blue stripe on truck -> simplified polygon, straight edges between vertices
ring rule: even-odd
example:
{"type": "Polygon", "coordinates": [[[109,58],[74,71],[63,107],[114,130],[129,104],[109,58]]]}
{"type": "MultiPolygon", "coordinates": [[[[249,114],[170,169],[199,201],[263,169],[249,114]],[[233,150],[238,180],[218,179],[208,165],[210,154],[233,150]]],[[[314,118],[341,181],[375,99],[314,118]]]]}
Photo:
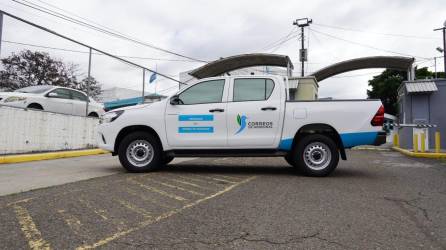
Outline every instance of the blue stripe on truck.
{"type": "MultiPolygon", "coordinates": [[[[379,132],[360,132],[356,133],[348,133],[340,134],[341,139],[345,148],[350,148],[355,146],[364,145],[373,145],[377,137],[378,133],[379,132]]],[[[292,149],[293,138],[288,138],[290,139],[283,139],[280,141],[278,149],[280,150],[289,151],[292,149]]]]}
{"type": "Polygon", "coordinates": [[[279,150],[281,150],[290,151],[292,147],[293,138],[288,138],[290,139],[284,139],[280,141],[279,146],[279,150]]]}
{"type": "Polygon", "coordinates": [[[379,132],[361,132],[357,133],[348,133],[340,134],[341,139],[345,148],[350,148],[355,146],[364,145],[373,145],[377,137],[378,133],[379,132]]]}

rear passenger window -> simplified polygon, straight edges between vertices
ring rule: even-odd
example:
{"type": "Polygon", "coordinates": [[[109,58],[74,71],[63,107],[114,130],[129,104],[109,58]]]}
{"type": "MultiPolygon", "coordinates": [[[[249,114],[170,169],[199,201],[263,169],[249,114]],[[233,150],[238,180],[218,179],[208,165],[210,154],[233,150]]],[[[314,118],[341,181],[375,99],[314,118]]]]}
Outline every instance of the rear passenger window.
{"type": "Polygon", "coordinates": [[[237,102],[242,101],[258,101],[267,100],[270,96],[274,88],[274,82],[270,79],[253,78],[253,79],[234,79],[233,96],[233,101],[237,102]]]}
{"type": "Polygon", "coordinates": [[[83,101],[87,101],[87,96],[82,93],[75,91],[71,91],[72,97],[72,99],[77,100],[83,101]]]}

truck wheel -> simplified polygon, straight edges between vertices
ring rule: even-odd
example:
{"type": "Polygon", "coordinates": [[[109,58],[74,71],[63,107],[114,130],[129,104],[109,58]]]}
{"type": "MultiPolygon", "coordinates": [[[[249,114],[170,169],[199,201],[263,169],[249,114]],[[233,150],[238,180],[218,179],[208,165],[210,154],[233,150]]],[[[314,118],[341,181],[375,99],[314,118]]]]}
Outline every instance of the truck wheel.
{"type": "Polygon", "coordinates": [[[152,171],[158,168],[163,165],[163,155],[162,148],[156,137],[149,133],[143,132],[135,132],[126,136],[121,142],[119,146],[118,153],[120,162],[127,171],[132,172],[145,172],[152,171]]]}
{"type": "Polygon", "coordinates": [[[338,149],[336,143],[329,137],[324,135],[318,134],[313,134],[304,137],[296,146],[293,150],[293,154],[292,165],[296,167],[305,175],[310,176],[321,177],[329,175],[338,165],[339,157],[338,149]]]}

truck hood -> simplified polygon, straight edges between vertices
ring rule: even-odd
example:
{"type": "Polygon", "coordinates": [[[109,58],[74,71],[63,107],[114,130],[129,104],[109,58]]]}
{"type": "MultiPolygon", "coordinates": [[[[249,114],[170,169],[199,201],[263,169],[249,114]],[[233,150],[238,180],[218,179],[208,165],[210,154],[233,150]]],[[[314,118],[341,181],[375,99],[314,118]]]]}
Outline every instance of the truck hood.
{"type": "Polygon", "coordinates": [[[153,103],[144,103],[146,104],[142,104],[131,106],[125,107],[111,110],[108,112],[120,111],[133,110],[140,109],[153,105],[153,103]]]}

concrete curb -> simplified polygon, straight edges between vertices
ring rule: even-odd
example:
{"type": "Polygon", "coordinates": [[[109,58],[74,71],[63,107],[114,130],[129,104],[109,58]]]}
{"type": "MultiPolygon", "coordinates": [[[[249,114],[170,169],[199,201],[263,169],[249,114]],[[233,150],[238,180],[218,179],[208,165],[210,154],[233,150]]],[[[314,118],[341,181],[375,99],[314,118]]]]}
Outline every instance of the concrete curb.
{"type": "Polygon", "coordinates": [[[74,157],[93,155],[104,154],[110,152],[100,149],[91,149],[87,150],[81,150],[63,151],[43,153],[29,154],[12,155],[0,156],[0,164],[13,163],[27,162],[32,161],[36,161],[54,159],[74,157]]]}
{"type": "Polygon", "coordinates": [[[408,156],[422,158],[441,158],[446,159],[446,153],[435,153],[427,152],[421,153],[423,152],[417,152],[417,153],[404,149],[397,147],[393,146],[392,149],[401,153],[408,156]]]}

